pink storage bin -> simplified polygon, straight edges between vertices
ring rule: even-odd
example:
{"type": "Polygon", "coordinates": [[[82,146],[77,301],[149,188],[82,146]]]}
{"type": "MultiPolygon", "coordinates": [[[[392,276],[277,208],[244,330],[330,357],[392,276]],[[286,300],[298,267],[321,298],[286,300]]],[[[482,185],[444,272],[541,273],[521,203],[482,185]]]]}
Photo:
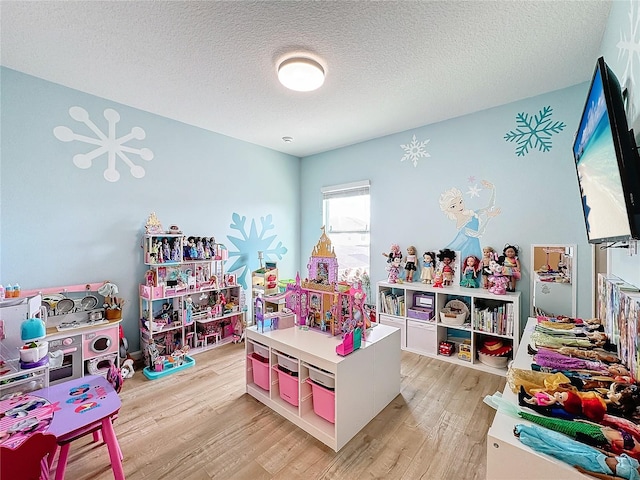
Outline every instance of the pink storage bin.
{"type": "Polygon", "coordinates": [[[276,366],[274,364],[273,369],[278,373],[279,383],[279,393],[281,398],[292,405],[297,407],[299,403],[298,377],[289,374],[281,370],[276,366]]]}
{"type": "Polygon", "coordinates": [[[269,370],[269,366],[268,361],[263,361],[255,356],[251,355],[247,357],[252,361],[253,375],[253,382],[264,390],[269,391],[270,387],[269,370]]]}
{"type": "Polygon", "coordinates": [[[141,296],[146,299],[163,298],[164,296],[164,287],[160,286],[156,287],[144,285],[140,285],[139,291],[141,296]]]}
{"type": "Polygon", "coordinates": [[[319,385],[309,379],[305,380],[312,386],[312,399],[314,411],[317,415],[331,423],[335,423],[335,392],[319,385]]]}

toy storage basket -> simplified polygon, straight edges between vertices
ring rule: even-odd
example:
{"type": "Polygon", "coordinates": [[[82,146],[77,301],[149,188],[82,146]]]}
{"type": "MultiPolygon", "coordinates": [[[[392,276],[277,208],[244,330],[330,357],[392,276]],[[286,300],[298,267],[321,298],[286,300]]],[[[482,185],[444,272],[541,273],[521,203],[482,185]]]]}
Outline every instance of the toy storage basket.
{"type": "Polygon", "coordinates": [[[279,368],[278,366],[274,365],[272,370],[277,371],[279,383],[279,394],[281,398],[292,405],[297,407],[299,403],[299,398],[298,377],[289,374],[279,368]]]}
{"type": "Polygon", "coordinates": [[[306,381],[312,386],[312,400],[314,411],[317,415],[331,423],[335,423],[335,392],[315,383],[309,377],[306,381]]]}
{"type": "Polygon", "coordinates": [[[270,387],[269,371],[269,367],[268,360],[263,360],[261,357],[252,355],[247,356],[252,363],[253,377],[253,382],[264,390],[269,391],[270,387]]]}

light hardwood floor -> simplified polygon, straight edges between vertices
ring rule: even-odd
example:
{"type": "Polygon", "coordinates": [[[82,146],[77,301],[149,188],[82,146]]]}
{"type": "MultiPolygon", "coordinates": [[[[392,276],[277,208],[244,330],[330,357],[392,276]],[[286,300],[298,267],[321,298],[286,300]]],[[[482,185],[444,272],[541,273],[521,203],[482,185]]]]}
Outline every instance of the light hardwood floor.
{"type": "MultiPolygon", "coordinates": [[[[126,381],[121,392],[122,406],[115,428],[124,457],[123,465],[127,480],[148,479],[194,480],[217,479],[366,479],[484,480],[486,475],[486,434],[495,411],[482,403],[482,397],[504,389],[505,378],[406,352],[402,353],[402,376],[401,393],[339,452],[335,452],[244,392],[244,345],[229,344],[197,355],[194,367],[159,380],[148,381],[140,371],[126,381]]],[[[66,478],[72,480],[113,478],[105,445],[91,442],[88,436],[72,443],[66,478]]]]}

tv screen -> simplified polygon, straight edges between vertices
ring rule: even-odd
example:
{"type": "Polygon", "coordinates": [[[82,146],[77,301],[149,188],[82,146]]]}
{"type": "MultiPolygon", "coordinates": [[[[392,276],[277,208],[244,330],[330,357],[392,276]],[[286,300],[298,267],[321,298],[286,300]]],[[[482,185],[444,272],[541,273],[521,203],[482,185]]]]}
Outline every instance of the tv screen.
{"type": "Polygon", "coordinates": [[[633,135],[628,129],[622,93],[617,79],[601,57],[598,61],[574,143],[573,149],[588,239],[589,243],[626,240],[638,237],[638,217],[634,203],[640,181],[637,177],[637,168],[638,158],[633,135]]]}

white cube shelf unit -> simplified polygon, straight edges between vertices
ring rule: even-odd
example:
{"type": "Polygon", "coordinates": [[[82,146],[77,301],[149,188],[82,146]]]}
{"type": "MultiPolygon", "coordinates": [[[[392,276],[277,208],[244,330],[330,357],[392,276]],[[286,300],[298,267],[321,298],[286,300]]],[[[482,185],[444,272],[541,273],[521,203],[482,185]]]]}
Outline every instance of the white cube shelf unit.
{"type": "Polygon", "coordinates": [[[477,289],[454,286],[436,288],[429,284],[414,283],[399,283],[377,282],[377,315],[379,323],[401,328],[401,349],[419,354],[504,376],[507,372],[507,367],[496,367],[482,363],[478,357],[478,351],[486,341],[499,340],[505,345],[512,345],[512,352],[517,351],[520,335],[520,292],[509,292],[504,295],[495,295],[484,289],[477,289]],[[442,323],[441,310],[453,300],[463,301],[469,310],[469,316],[462,325],[451,325],[452,322],[442,323]],[[409,312],[416,304],[423,304],[422,299],[433,295],[433,316],[421,313],[409,312]],[[440,342],[451,342],[456,346],[451,356],[439,354],[440,342]],[[466,345],[471,354],[458,356],[460,345],[466,345]]]}
{"type": "Polygon", "coordinates": [[[259,330],[255,325],[246,329],[246,392],[335,451],[339,450],[345,445],[400,393],[400,371],[401,355],[398,330],[381,325],[377,325],[368,331],[360,349],[344,357],[336,354],[336,347],[341,341],[340,337],[313,330],[303,330],[297,327],[275,330],[259,330]],[[282,364],[288,372],[296,372],[290,376],[283,373],[277,366],[282,364]],[[255,360],[254,353],[259,355],[262,361],[255,360]],[[333,386],[333,390],[327,390],[323,385],[333,386]],[[316,374],[321,376],[319,383],[316,374]]]}

